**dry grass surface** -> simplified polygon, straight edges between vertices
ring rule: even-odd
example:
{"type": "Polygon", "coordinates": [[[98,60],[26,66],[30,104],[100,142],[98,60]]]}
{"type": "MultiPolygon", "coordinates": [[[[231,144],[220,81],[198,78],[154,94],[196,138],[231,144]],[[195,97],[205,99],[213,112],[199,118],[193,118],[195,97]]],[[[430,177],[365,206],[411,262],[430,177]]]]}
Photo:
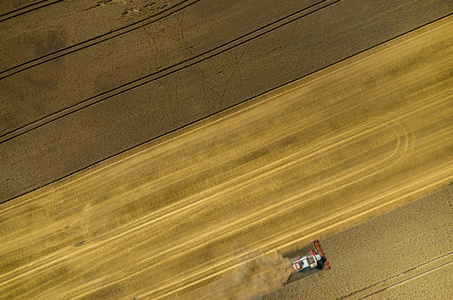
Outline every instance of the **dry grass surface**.
{"type": "MultiPolygon", "coordinates": [[[[276,275],[274,270],[286,270],[287,262],[276,254],[300,247],[313,238],[327,236],[439,189],[453,180],[453,112],[451,67],[453,46],[453,17],[448,17],[306,78],[106,161],[75,175],[2,205],[0,209],[0,296],[6,298],[76,299],[85,298],[135,298],[139,299],[212,298],[218,295],[240,297],[245,283],[256,282],[255,295],[268,292],[268,287],[278,286],[286,275],[276,275]]],[[[388,276],[389,270],[378,270],[379,259],[363,268],[364,260],[355,260],[346,265],[341,257],[332,255],[332,273],[322,272],[306,279],[316,285],[316,279],[350,270],[359,274],[375,269],[377,278],[388,276]]],[[[416,265],[417,249],[406,255],[398,251],[402,243],[394,237],[394,257],[400,266],[416,265]]],[[[379,249],[379,244],[368,234],[369,241],[359,241],[377,251],[361,251],[361,255],[388,258],[379,249]]],[[[363,286],[358,281],[343,286],[340,280],[330,283],[343,295],[363,286]]],[[[325,241],[326,254],[351,255],[344,243],[336,246],[325,241]]],[[[399,237],[407,240],[406,231],[401,229],[399,237]]],[[[363,277],[366,284],[372,284],[374,279],[363,277]]],[[[423,256],[433,258],[423,247],[423,256]]],[[[245,291],[245,297],[252,297],[251,291],[245,291]]]]}

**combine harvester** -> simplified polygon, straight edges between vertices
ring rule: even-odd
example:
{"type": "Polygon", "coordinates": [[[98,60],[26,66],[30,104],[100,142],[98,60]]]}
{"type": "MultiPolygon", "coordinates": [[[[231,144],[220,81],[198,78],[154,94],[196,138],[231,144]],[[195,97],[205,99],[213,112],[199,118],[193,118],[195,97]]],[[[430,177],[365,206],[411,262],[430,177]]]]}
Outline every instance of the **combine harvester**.
{"type": "Polygon", "coordinates": [[[312,243],[315,249],[315,253],[312,249],[306,256],[300,257],[295,261],[291,263],[295,271],[300,272],[305,270],[309,270],[322,267],[326,270],[330,268],[319,244],[319,240],[313,240],[312,243]]]}

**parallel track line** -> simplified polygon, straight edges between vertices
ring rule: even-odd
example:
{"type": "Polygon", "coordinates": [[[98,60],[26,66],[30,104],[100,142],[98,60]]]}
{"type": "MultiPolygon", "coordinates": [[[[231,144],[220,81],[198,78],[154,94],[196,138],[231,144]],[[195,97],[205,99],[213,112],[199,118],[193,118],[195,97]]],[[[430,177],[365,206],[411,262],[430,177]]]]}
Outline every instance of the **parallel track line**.
{"type": "MultiPolygon", "coordinates": [[[[219,55],[223,53],[262,36],[268,33],[321,10],[342,1],[343,0],[322,0],[321,2],[296,12],[253,31],[224,44],[190,58],[177,63],[173,65],[134,80],[89,98],[28,124],[0,136],[0,144],[27,133],[64,117],[68,115],[104,101],[154,81],[182,70],[219,55]],[[328,2],[327,4],[317,7],[321,3],[328,2]]],[[[12,75],[12,74],[6,76],[0,77],[0,80],[12,75]]],[[[188,6],[196,2],[191,2],[188,6]]],[[[182,10],[185,6],[177,10],[182,10]]]]}
{"type": "MultiPolygon", "coordinates": [[[[29,13],[48,6],[64,1],[65,0],[55,0],[51,1],[47,0],[42,0],[29,5],[24,6],[20,8],[16,9],[0,15],[0,23],[6,21],[24,14],[29,13]]],[[[4,72],[0,72],[0,74],[2,73],[4,72]]]]}

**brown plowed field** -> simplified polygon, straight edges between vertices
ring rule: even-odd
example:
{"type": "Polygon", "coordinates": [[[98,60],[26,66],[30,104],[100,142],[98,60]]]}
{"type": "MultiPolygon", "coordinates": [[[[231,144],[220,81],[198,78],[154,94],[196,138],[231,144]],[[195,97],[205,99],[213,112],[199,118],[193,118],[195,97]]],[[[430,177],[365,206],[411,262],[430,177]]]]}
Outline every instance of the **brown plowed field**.
{"type": "MultiPolygon", "coordinates": [[[[30,6],[31,10],[7,19],[0,19],[0,35],[3,41],[0,51],[0,202],[4,202],[66,176],[133,147],[292,81],[449,14],[453,11],[450,0],[381,0],[325,0],[237,1],[223,0],[187,1],[115,0],[107,1],[81,0],[77,1],[40,1],[44,6],[30,6]]],[[[18,8],[31,2],[14,1],[18,8]]],[[[1,6],[3,15],[14,7],[1,6]]]]}
{"type": "MultiPolygon", "coordinates": [[[[453,179],[453,78],[451,70],[453,50],[453,17],[449,16],[285,86],[121,154],[67,178],[2,204],[0,208],[0,295],[5,298],[79,299],[120,298],[130,299],[221,298],[251,297],[268,292],[286,280],[290,265],[279,254],[303,247],[313,238],[325,237],[424,196],[449,184],[453,179]]],[[[369,285],[406,269],[374,269],[380,258],[388,258],[379,251],[380,241],[368,233],[368,240],[359,239],[355,244],[370,251],[360,251],[361,256],[376,256],[375,260],[343,260],[340,255],[349,255],[344,244],[323,243],[334,267],[331,273],[321,272],[288,286],[335,274],[345,276],[345,270],[377,270],[374,279],[364,279],[369,285]]],[[[392,249],[399,264],[405,267],[419,266],[432,258],[441,258],[423,246],[424,261],[417,261],[419,251],[415,247],[413,257],[399,252],[400,241],[392,249]]],[[[330,283],[346,295],[364,287],[360,282],[342,285],[340,279],[330,283]]],[[[407,237],[408,231],[404,229],[415,217],[400,225],[399,238],[407,237]]],[[[441,226],[442,238],[450,231],[441,226]]],[[[447,242],[439,249],[452,248],[447,242]]],[[[414,210],[423,216],[424,210],[414,210]]]]}

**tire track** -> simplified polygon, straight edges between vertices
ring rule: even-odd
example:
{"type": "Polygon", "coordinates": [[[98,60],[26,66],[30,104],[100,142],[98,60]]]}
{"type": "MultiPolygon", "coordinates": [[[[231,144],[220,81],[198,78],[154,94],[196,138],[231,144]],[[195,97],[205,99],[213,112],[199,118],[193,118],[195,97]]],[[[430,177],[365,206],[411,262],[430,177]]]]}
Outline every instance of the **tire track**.
{"type": "MultiPolygon", "coordinates": [[[[84,41],[64,48],[59,50],[20,64],[0,72],[0,80],[45,63],[76,52],[112,39],[130,32],[141,28],[163,19],[202,0],[184,0],[178,3],[141,20],[119,28],[109,32],[89,39],[84,41]]],[[[53,3],[62,2],[64,0],[59,0],[53,3]]]]}
{"type": "MultiPolygon", "coordinates": [[[[400,273],[380,281],[359,290],[353,292],[344,296],[337,298],[340,300],[352,297],[367,290],[382,284],[384,284],[405,275],[423,268],[430,265],[435,264],[439,261],[441,261],[453,255],[453,251],[449,253],[424,263],[416,266],[412,268],[400,273]]],[[[446,266],[453,263],[453,261],[449,261],[439,265],[417,274],[404,279],[403,280],[385,287],[359,298],[357,299],[363,299],[367,298],[384,291],[388,289],[392,288],[419,277],[427,274],[433,271],[446,266]]]]}
{"type": "Polygon", "coordinates": [[[27,13],[32,12],[39,9],[64,1],[65,0],[52,0],[54,1],[46,0],[42,0],[35,3],[27,5],[17,9],[11,11],[0,15],[0,23],[5,21],[27,13]]]}
{"type": "Polygon", "coordinates": [[[388,289],[390,289],[396,287],[412,280],[416,279],[420,277],[428,274],[442,268],[446,267],[451,264],[453,264],[453,262],[448,262],[429,270],[422,273],[409,278],[398,283],[382,289],[378,291],[361,298],[358,299],[364,299],[379,293],[388,289]]]}
{"type": "MultiPolygon", "coordinates": [[[[197,64],[255,39],[284,26],[342,1],[343,0],[322,0],[322,1],[300,10],[251,32],[219,46],[156,72],[150,74],[134,80],[84,100],[78,103],[28,124],[8,133],[0,136],[0,144],[64,117],[70,114],[81,110],[146,84],[197,64]]],[[[185,6],[176,8],[174,12],[181,10],[186,7],[200,1],[201,0],[189,0],[189,2],[185,2],[185,6]]],[[[40,64],[62,56],[80,50],[72,49],[68,53],[58,55],[43,62],[39,63],[40,64]]],[[[11,75],[1,77],[0,79],[5,78],[11,75]]],[[[127,33],[137,28],[128,30],[127,33]]],[[[88,45],[82,47],[85,48],[90,46],[88,45]]],[[[103,40],[95,43],[103,42],[103,40]]]]}

